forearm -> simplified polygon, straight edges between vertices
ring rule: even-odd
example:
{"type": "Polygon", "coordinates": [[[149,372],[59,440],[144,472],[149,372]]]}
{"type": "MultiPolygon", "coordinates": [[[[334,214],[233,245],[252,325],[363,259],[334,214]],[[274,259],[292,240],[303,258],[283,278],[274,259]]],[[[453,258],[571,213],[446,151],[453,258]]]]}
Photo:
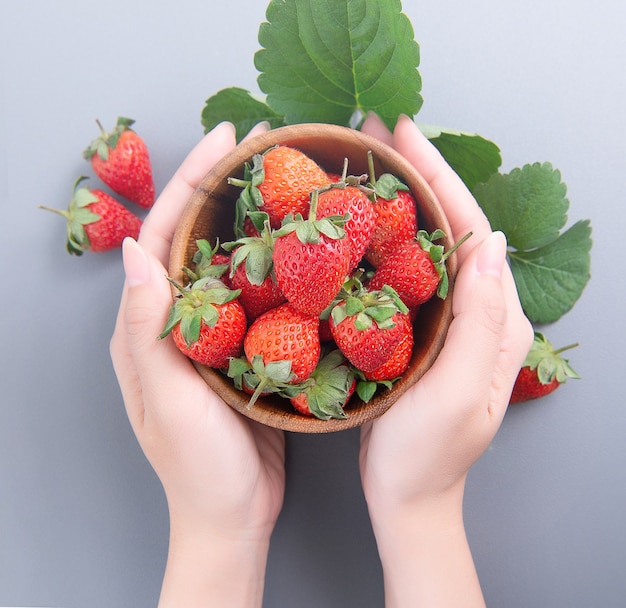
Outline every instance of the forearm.
{"type": "Polygon", "coordinates": [[[410,508],[399,508],[394,512],[388,509],[382,522],[374,511],[372,518],[384,574],[385,608],[418,608],[422,607],[453,608],[476,608],[485,606],[483,597],[465,532],[462,513],[462,492],[461,494],[427,500],[410,508]]]}
{"type": "Polygon", "coordinates": [[[190,534],[175,530],[170,533],[170,543],[167,562],[158,608],[171,608],[183,606],[187,608],[253,608],[262,606],[265,574],[269,541],[249,541],[233,540],[213,534],[190,534]]]}

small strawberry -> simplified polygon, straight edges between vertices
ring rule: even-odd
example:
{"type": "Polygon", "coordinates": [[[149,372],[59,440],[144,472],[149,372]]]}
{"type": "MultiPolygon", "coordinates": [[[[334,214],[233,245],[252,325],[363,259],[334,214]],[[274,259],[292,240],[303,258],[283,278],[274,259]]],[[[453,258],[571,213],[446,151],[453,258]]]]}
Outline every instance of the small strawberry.
{"type": "Polygon", "coordinates": [[[328,420],[332,418],[341,419],[347,418],[344,408],[355,390],[356,382],[354,371],[339,350],[335,349],[322,357],[311,376],[304,382],[285,389],[284,396],[288,397],[296,410],[306,416],[312,416],[324,420],[328,420]]]}
{"type": "Polygon", "coordinates": [[[288,146],[279,145],[271,148],[264,153],[255,155],[252,160],[252,166],[247,165],[243,180],[230,178],[228,183],[244,188],[237,202],[237,216],[235,224],[235,234],[240,237],[245,219],[248,211],[262,211],[268,214],[272,228],[277,229],[288,214],[307,217],[312,191],[330,183],[327,173],[311,158],[299,150],[288,146]]]}
{"type": "Polygon", "coordinates": [[[411,327],[408,309],[390,287],[386,286],[381,290],[372,291],[364,288],[358,279],[352,277],[344,286],[337,303],[332,307],[330,315],[330,329],[336,344],[348,360],[358,369],[366,373],[375,370],[388,361],[401,340],[411,327]]]}
{"type": "Polygon", "coordinates": [[[535,332],[533,344],[525,360],[516,380],[509,403],[517,403],[537,399],[553,392],[569,378],[579,379],[580,377],[570,365],[568,360],[562,358],[561,353],[577,346],[576,343],[556,350],[541,332],[535,332]]]}
{"type": "Polygon", "coordinates": [[[78,256],[82,255],[84,251],[103,252],[120,247],[124,238],[128,236],[137,238],[143,221],[127,209],[120,203],[108,194],[100,190],[79,186],[87,177],[81,177],[76,180],[73,189],[73,196],[67,210],[52,209],[43,205],[39,208],[62,215],[67,221],[67,241],[66,246],[69,253],[78,256]]]}
{"type": "Polygon", "coordinates": [[[328,188],[320,189],[316,214],[318,218],[337,216],[349,216],[343,227],[350,246],[351,253],[349,269],[353,269],[358,266],[370,242],[371,235],[375,227],[376,217],[373,205],[366,192],[360,185],[359,178],[349,176],[341,178],[339,182],[328,188]]]}
{"type": "Polygon", "coordinates": [[[368,160],[370,175],[370,186],[373,190],[375,195],[374,209],[376,217],[375,225],[365,257],[374,267],[378,267],[386,256],[393,252],[400,245],[414,239],[417,231],[417,219],[416,202],[408,187],[392,174],[386,173],[376,180],[372,154],[368,153],[368,160]]]}
{"type": "Polygon", "coordinates": [[[449,281],[446,266],[446,260],[472,233],[466,235],[445,252],[442,245],[435,245],[434,241],[442,238],[446,235],[438,229],[429,235],[425,230],[418,231],[416,238],[401,245],[392,253],[385,257],[381,264],[374,273],[369,284],[370,289],[381,289],[384,285],[388,285],[396,291],[407,307],[412,308],[429,300],[435,293],[444,300],[447,295],[449,286],[449,281]]]}
{"type": "Polygon", "coordinates": [[[116,127],[110,133],[106,132],[100,123],[96,121],[101,131],[101,135],[92,141],[90,145],[83,153],[84,158],[91,161],[92,167],[97,176],[117,194],[146,209],[153,205],[155,198],[155,189],[149,152],[144,140],[134,131],[130,127],[134,124],[134,120],[118,116],[116,127]]]}
{"type": "Polygon", "coordinates": [[[198,363],[219,369],[227,369],[231,358],[241,355],[247,324],[244,309],[237,300],[238,292],[226,288],[222,282],[212,276],[197,280],[185,288],[171,281],[179,293],[170,309],[165,326],[158,338],[162,339],[171,333],[177,347],[187,356],[198,363]]]}
{"type": "Polygon", "coordinates": [[[312,195],[312,200],[308,219],[303,219],[300,215],[291,221],[287,221],[276,233],[273,254],[274,270],[278,286],[292,306],[307,315],[318,316],[332,301],[341,288],[350,268],[351,249],[343,228],[346,218],[332,217],[316,219],[318,194],[316,189],[312,195]]]}

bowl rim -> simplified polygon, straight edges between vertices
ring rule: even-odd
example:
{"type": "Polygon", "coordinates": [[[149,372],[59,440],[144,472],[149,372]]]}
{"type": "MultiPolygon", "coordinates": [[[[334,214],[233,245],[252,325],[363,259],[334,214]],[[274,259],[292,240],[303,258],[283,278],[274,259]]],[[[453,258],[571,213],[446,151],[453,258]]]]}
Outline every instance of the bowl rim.
{"type": "MultiPolygon", "coordinates": [[[[395,174],[410,187],[418,206],[418,216],[426,214],[437,216],[437,225],[432,228],[440,228],[446,233],[442,243],[447,250],[452,244],[450,225],[440,203],[424,177],[401,155],[379,139],[352,128],[322,123],[301,123],[277,128],[243,140],[237,146],[218,161],[204,176],[188,200],[173,237],[168,272],[174,280],[182,281],[182,269],[190,255],[190,236],[204,205],[220,188],[224,188],[225,176],[241,176],[246,162],[250,162],[254,154],[261,153],[276,145],[289,145],[304,151],[325,166],[308,148],[316,144],[328,147],[329,142],[338,142],[371,151],[377,166],[377,178],[387,166],[393,166],[395,174]]],[[[201,377],[229,406],[245,416],[262,424],[287,431],[306,433],[323,433],[340,431],[360,426],[379,417],[430,368],[442,349],[452,317],[453,286],[457,271],[457,260],[455,252],[446,260],[450,286],[447,298],[436,302],[439,328],[420,363],[420,371],[395,382],[391,390],[379,390],[375,397],[366,404],[355,397],[352,405],[346,411],[348,418],[325,420],[304,416],[286,406],[277,408],[276,402],[289,401],[279,396],[261,397],[253,407],[248,407],[249,395],[235,389],[230,379],[223,373],[192,361],[201,377]]],[[[418,317],[426,315],[435,306],[429,302],[421,308],[418,317]]]]}

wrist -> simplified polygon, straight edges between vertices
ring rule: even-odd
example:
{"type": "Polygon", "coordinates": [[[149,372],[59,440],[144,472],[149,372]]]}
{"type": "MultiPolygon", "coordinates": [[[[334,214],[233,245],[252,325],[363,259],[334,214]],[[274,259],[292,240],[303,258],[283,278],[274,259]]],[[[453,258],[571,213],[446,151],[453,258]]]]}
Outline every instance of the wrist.
{"type": "Polygon", "coordinates": [[[462,507],[463,499],[463,488],[455,488],[442,494],[423,496],[413,501],[400,504],[370,505],[370,514],[383,570],[386,608],[400,608],[418,606],[451,606],[483,607],[484,601],[465,532],[462,507]]]}
{"type": "Polygon", "coordinates": [[[227,531],[209,529],[193,530],[177,526],[174,522],[171,528],[167,562],[159,604],[159,608],[168,608],[177,606],[212,608],[254,608],[262,605],[267,557],[269,549],[269,535],[232,534],[227,531]]]}

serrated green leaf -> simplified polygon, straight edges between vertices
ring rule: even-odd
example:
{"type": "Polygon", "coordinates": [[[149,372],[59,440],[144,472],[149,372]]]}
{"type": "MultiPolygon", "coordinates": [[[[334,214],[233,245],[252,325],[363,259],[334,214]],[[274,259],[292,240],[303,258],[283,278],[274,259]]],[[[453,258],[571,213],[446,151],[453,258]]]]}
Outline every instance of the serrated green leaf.
{"type": "Polygon", "coordinates": [[[515,169],[507,174],[497,174],[492,176],[487,183],[478,185],[474,190],[475,197],[488,218],[494,230],[501,230],[507,237],[509,245],[519,250],[528,250],[546,245],[557,238],[561,229],[566,225],[569,202],[566,197],[566,186],[562,183],[560,171],[554,169],[550,163],[534,163],[515,169]]]}
{"type": "Polygon", "coordinates": [[[276,113],[264,102],[256,98],[247,90],[236,87],[231,87],[222,90],[207,99],[201,115],[201,122],[206,134],[218,124],[225,121],[233,123],[236,129],[236,138],[239,143],[253,127],[260,122],[267,121],[273,129],[285,125],[283,117],[276,113]]]}
{"type": "Polygon", "coordinates": [[[255,54],[255,66],[259,70],[258,83],[261,90],[267,94],[267,103],[276,113],[284,115],[286,123],[323,122],[348,126],[356,113],[362,116],[372,109],[392,128],[401,114],[416,115],[422,104],[420,75],[417,69],[420,57],[411,22],[402,12],[400,0],[271,0],[266,12],[267,22],[261,24],[258,39],[263,48],[255,54]]]}
{"type": "Polygon", "coordinates": [[[180,327],[181,333],[188,347],[199,339],[202,320],[202,316],[201,311],[197,310],[183,315],[180,322],[180,327]]]}
{"type": "Polygon", "coordinates": [[[509,251],[510,263],[523,309],[531,321],[545,324],[554,322],[571,309],[581,295],[590,277],[591,226],[589,220],[581,220],[574,225],[552,242],[543,247],[527,251],[509,251]]]}
{"type": "Polygon", "coordinates": [[[502,161],[500,150],[495,143],[479,135],[446,129],[429,125],[420,125],[420,129],[438,150],[471,191],[479,184],[488,181],[491,176],[499,171],[502,161]]]}

